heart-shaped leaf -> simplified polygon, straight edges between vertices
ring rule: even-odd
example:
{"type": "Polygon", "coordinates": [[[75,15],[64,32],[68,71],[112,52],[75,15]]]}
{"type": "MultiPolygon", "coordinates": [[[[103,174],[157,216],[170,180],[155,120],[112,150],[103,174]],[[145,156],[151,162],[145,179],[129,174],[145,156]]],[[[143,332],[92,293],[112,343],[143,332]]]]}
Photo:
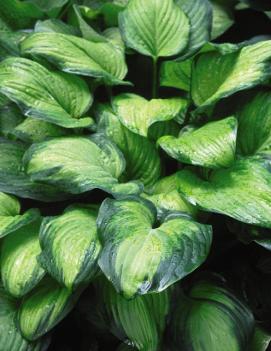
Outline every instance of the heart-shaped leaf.
{"type": "Polygon", "coordinates": [[[114,98],[113,105],[114,109],[122,124],[133,132],[146,137],[148,133],[148,128],[157,121],[168,121],[174,118],[185,114],[188,104],[186,100],[181,98],[157,99],[153,99],[149,101],[139,95],[131,94],[122,94],[114,98]]]}
{"type": "Polygon", "coordinates": [[[171,156],[181,162],[210,168],[212,169],[229,167],[233,163],[235,156],[237,129],[237,120],[233,117],[228,117],[228,118],[213,122],[209,122],[201,128],[184,131],[178,138],[171,136],[164,136],[157,141],[161,148],[171,156]]]}
{"type": "Polygon", "coordinates": [[[96,222],[97,209],[93,207],[81,206],[74,206],[66,209],[63,215],[55,217],[48,217],[43,220],[40,232],[40,242],[42,250],[39,261],[46,271],[61,284],[65,285],[69,289],[74,289],[78,285],[88,283],[97,270],[97,259],[100,252],[101,248],[97,235],[96,222]]]}
{"type": "Polygon", "coordinates": [[[98,78],[107,84],[124,84],[123,80],[127,72],[124,54],[122,50],[120,50],[109,41],[105,42],[95,42],[69,35],[57,33],[35,33],[22,42],[21,47],[24,54],[38,55],[47,59],[54,64],[60,69],[66,72],[71,73],[98,78]]]}
{"type": "Polygon", "coordinates": [[[178,54],[182,52],[188,44],[189,32],[189,21],[187,17],[180,7],[172,0],[130,0],[126,8],[119,16],[119,25],[125,41],[127,45],[142,54],[153,57],[155,60],[159,57],[164,56],[170,56],[178,54]]]}
{"type": "Polygon", "coordinates": [[[122,124],[109,106],[103,105],[99,105],[97,109],[97,114],[99,119],[98,126],[98,131],[106,134],[120,149],[125,157],[126,163],[126,169],[124,174],[124,178],[129,180],[132,179],[137,179],[142,182],[146,186],[151,186],[157,181],[161,174],[161,164],[158,152],[154,144],[146,138],[132,132],[122,124]]]}
{"type": "Polygon", "coordinates": [[[271,74],[269,69],[271,57],[271,40],[257,42],[258,43],[245,46],[238,50],[224,55],[216,51],[204,53],[197,57],[194,67],[192,77],[192,96],[195,103],[198,107],[197,111],[199,112],[209,106],[214,104],[218,101],[239,91],[250,88],[263,82],[269,78],[271,74]]]}
{"type": "Polygon", "coordinates": [[[85,127],[91,125],[94,121],[90,118],[80,118],[89,108],[93,100],[86,83],[78,77],[58,72],[53,72],[48,70],[41,65],[33,61],[22,58],[8,58],[0,63],[0,92],[19,105],[26,116],[41,119],[46,121],[63,127],[70,128],[85,127]]]}
{"type": "Polygon", "coordinates": [[[26,153],[24,159],[25,168],[28,175],[30,175],[32,180],[39,181],[57,186],[60,190],[74,194],[82,193],[97,188],[115,194],[122,193],[126,194],[140,192],[141,188],[140,184],[133,182],[120,184],[118,180],[125,168],[125,161],[121,153],[111,141],[102,135],[97,134],[90,137],[67,137],[52,139],[41,143],[33,144],[26,153]]]}
{"type": "Polygon", "coordinates": [[[100,267],[106,276],[114,285],[118,292],[123,293],[125,297],[130,298],[138,294],[142,295],[148,292],[155,292],[162,291],[194,270],[203,263],[208,254],[212,239],[212,230],[210,226],[201,224],[193,221],[187,216],[177,215],[168,216],[160,226],[154,229],[156,217],[156,211],[151,202],[135,197],[117,200],[106,199],[101,206],[97,222],[102,243],[104,247],[99,260],[100,267]],[[193,250],[190,243],[193,242],[193,250]]]}
{"type": "Polygon", "coordinates": [[[1,276],[4,287],[10,294],[16,297],[21,297],[33,289],[43,277],[45,273],[38,263],[37,258],[41,251],[39,241],[39,236],[40,220],[35,222],[21,228],[4,238],[1,248],[1,276]]]}
{"type": "Polygon", "coordinates": [[[271,228],[271,220],[270,216],[271,206],[271,190],[270,161],[260,158],[251,158],[241,159],[235,162],[230,168],[218,170],[211,174],[209,181],[205,181],[196,176],[193,172],[186,170],[178,172],[179,182],[179,191],[184,194],[191,203],[207,211],[224,214],[243,222],[258,225],[264,227],[271,228]]]}

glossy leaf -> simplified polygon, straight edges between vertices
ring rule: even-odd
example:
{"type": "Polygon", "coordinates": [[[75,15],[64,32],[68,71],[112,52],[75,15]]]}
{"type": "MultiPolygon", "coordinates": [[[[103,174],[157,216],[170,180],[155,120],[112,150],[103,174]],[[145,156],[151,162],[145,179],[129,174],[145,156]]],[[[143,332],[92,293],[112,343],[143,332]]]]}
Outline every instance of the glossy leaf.
{"type": "Polygon", "coordinates": [[[61,127],[47,122],[42,120],[34,119],[36,118],[27,117],[24,121],[16,126],[12,132],[17,138],[25,142],[31,143],[43,141],[49,138],[63,136],[67,134],[67,130],[61,127]]]}
{"type": "Polygon", "coordinates": [[[198,112],[222,99],[242,90],[251,88],[254,86],[262,83],[270,77],[270,72],[269,67],[271,56],[271,40],[261,41],[255,44],[245,46],[238,50],[224,55],[218,52],[210,52],[201,54],[196,60],[192,76],[192,96],[195,103],[198,107],[198,112]]]}
{"type": "Polygon", "coordinates": [[[235,162],[232,167],[215,171],[210,177],[208,181],[204,181],[188,170],[181,171],[178,175],[179,179],[179,190],[192,204],[196,205],[205,210],[226,215],[243,222],[269,228],[271,227],[270,215],[271,197],[271,188],[270,165],[269,160],[258,158],[246,158],[235,162]]]}
{"type": "Polygon", "coordinates": [[[125,41],[128,47],[132,48],[144,55],[151,56],[156,60],[158,57],[175,55],[182,52],[188,44],[189,32],[189,20],[180,7],[172,0],[151,0],[147,1],[141,0],[130,0],[126,8],[119,16],[119,25],[125,41]]]}
{"type": "Polygon", "coordinates": [[[138,95],[132,94],[122,94],[114,98],[113,103],[114,110],[123,125],[133,132],[146,137],[148,133],[148,128],[157,121],[168,121],[184,113],[187,109],[187,101],[181,98],[159,99],[153,99],[149,101],[138,95]]]}
{"type": "Polygon", "coordinates": [[[212,31],[211,35],[212,39],[215,39],[220,36],[230,28],[234,23],[233,13],[233,9],[230,4],[226,1],[216,0],[211,0],[213,13],[213,20],[212,31]]]}
{"type": "Polygon", "coordinates": [[[171,328],[173,346],[172,350],[179,350],[179,345],[182,345],[182,350],[187,351],[196,351],[200,350],[217,351],[246,351],[250,343],[254,328],[254,319],[252,314],[246,306],[230,292],[223,287],[218,286],[212,282],[204,281],[198,281],[190,290],[187,296],[181,296],[178,302],[178,306],[173,313],[173,321],[171,328]]]}
{"type": "Polygon", "coordinates": [[[238,148],[240,152],[244,155],[252,155],[256,153],[267,153],[269,154],[271,146],[271,94],[267,91],[263,91],[257,93],[254,97],[250,98],[249,101],[240,108],[236,115],[238,119],[239,123],[238,136],[238,148]]]}
{"type": "Polygon", "coordinates": [[[32,180],[44,182],[48,184],[53,184],[63,191],[74,194],[82,193],[97,188],[114,194],[121,193],[127,194],[141,191],[140,184],[133,182],[120,184],[118,180],[125,168],[125,160],[120,152],[110,140],[101,135],[97,134],[90,137],[69,137],[57,138],[35,144],[25,153],[24,162],[26,171],[32,180]]]}
{"type": "Polygon", "coordinates": [[[37,21],[35,25],[34,30],[36,33],[45,32],[54,32],[71,35],[75,35],[79,34],[79,31],[74,27],[65,23],[60,20],[52,18],[53,19],[49,19],[41,21],[42,20],[37,21]]]}
{"type": "Polygon", "coordinates": [[[166,61],[162,63],[160,75],[160,82],[161,86],[171,87],[187,91],[188,93],[190,90],[191,80],[191,76],[192,60],[179,61],[181,62],[173,61],[166,61]]]}
{"type": "Polygon", "coordinates": [[[155,146],[150,140],[138,134],[132,132],[122,124],[109,106],[105,105],[99,105],[97,109],[97,113],[99,120],[98,127],[98,131],[106,134],[118,147],[122,152],[126,161],[126,167],[124,175],[124,179],[137,179],[142,182],[146,186],[151,186],[158,180],[161,174],[161,163],[157,148],[155,146]]]}
{"type": "Polygon", "coordinates": [[[23,214],[20,214],[20,204],[17,199],[9,195],[0,192],[0,238],[5,236],[30,223],[37,219],[39,216],[39,211],[36,209],[31,209],[27,211],[23,214]]]}
{"type": "Polygon", "coordinates": [[[159,139],[158,143],[162,149],[172,157],[181,162],[211,168],[213,169],[229,167],[233,163],[235,156],[237,129],[237,120],[233,117],[228,117],[228,118],[213,122],[210,122],[200,128],[186,131],[180,134],[178,138],[171,136],[165,136],[159,139]]]}
{"type": "Polygon", "coordinates": [[[61,284],[65,285],[69,289],[74,289],[78,285],[88,283],[97,270],[97,259],[100,252],[101,248],[97,235],[96,220],[96,208],[88,206],[74,206],[66,209],[63,215],[55,217],[48,217],[43,220],[40,232],[40,241],[42,252],[39,261],[44,268],[61,284]]]}
{"type": "Polygon", "coordinates": [[[22,159],[26,150],[25,146],[21,143],[9,141],[2,138],[0,138],[0,191],[16,195],[25,198],[29,198],[44,201],[58,201],[67,198],[67,195],[52,186],[43,184],[37,182],[33,182],[23,169],[22,159]]]}
{"type": "Polygon", "coordinates": [[[119,50],[110,42],[95,42],[69,35],[57,33],[35,33],[22,42],[22,52],[25,54],[37,55],[45,58],[56,65],[60,69],[65,72],[77,74],[85,76],[89,76],[100,79],[107,84],[123,84],[123,80],[127,72],[127,69],[123,52],[119,50]]]}
{"type": "Polygon", "coordinates": [[[80,118],[88,109],[92,101],[92,97],[85,82],[77,77],[66,74],[49,71],[38,63],[24,58],[9,58],[0,63],[0,92],[19,105],[22,109],[25,115],[43,120],[67,128],[85,127],[91,125],[93,122],[91,118],[80,118]]]}
{"type": "Polygon", "coordinates": [[[105,306],[109,317],[114,322],[111,324],[115,325],[116,330],[120,330],[138,350],[151,351],[156,351],[160,345],[165,327],[167,314],[168,314],[170,305],[170,293],[169,289],[163,292],[156,294],[151,294],[143,296],[139,296],[131,300],[127,300],[119,294],[118,294],[110,283],[106,282],[101,286],[100,283],[97,287],[102,295],[102,302],[105,306]]]}
{"type": "Polygon", "coordinates": [[[46,341],[39,341],[32,343],[23,338],[20,332],[17,328],[15,319],[17,311],[17,301],[7,293],[1,285],[0,290],[0,351],[42,351],[46,349],[46,341]]]}
{"type": "Polygon", "coordinates": [[[177,5],[183,10],[189,20],[189,37],[188,44],[183,54],[177,59],[182,61],[186,58],[191,56],[197,52],[202,46],[210,40],[211,29],[212,23],[212,8],[208,0],[193,0],[195,1],[187,0],[176,0],[177,5]]]}
{"type": "Polygon", "coordinates": [[[20,50],[19,45],[20,41],[24,39],[27,35],[26,33],[21,32],[1,31],[0,40],[0,60],[2,60],[7,57],[10,56],[20,56],[20,50]]]}
{"type": "Polygon", "coordinates": [[[195,216],[197,212],[196,208],[189,203],[178,191],[178,173],[174,174],[161,179],[151,188],[148,194],[142,194],[143,197],[146,198],[154,204],[158,212],[158,216],[162,218],[170,212],[178,212],[187,213],[188,215],[195,216]]]}
{"type": "Polygon", "coordinates": [[[24,337],[29,340],[35,340],[48,332],[68,314],[73,307],[76,300],[69,290],[59,285],[55,281],[48,278],[44,278],[37,287],[28,294],[23,300],[18,313],[17,321],[21,332],[24,337]]]}
{"type": "Polygon", "coordinates": [[[24,1],[27,3],[28,2],[33,4],[37,7],[42,11],[46,11],[47,12],[52,10],[56,8],[60,8],[65,5],[68,1],[69,0],[28,0],[24,1]]]}
{"type": "Polygon", "coordinates": [[[4,287],[10,294],[16,297],[21,297],[33,289],[39,282],[45,274],[44,270],[40,266],[37,261],[37,257],[41,251],[39,241],[39,235],[40,221],[35,222],[23,227],[3,239],[1,250],[1,276],[4,287]]]}
{"type": "Polygon", "coordinates": [[[136,197],[133,197],[121,200],[106,199],[101,206],[97,222],[102,243],[104,247],[99,260],[100,267],[106,276],[114,285],[118,292],[122,293],[125,297],[130,298],[137,294],[142,295],[148,292],[155,292],[162,291],[194,270],[203,263],[207,256],[210,248],[212,237],[211,227],[193,221],[187,216],[178,215],[168,216],[158,228],[153,228],[156,218],[156,211],[150,202],[136,197]],[[193,241],[193,251],[190,245],[193,241]]]}

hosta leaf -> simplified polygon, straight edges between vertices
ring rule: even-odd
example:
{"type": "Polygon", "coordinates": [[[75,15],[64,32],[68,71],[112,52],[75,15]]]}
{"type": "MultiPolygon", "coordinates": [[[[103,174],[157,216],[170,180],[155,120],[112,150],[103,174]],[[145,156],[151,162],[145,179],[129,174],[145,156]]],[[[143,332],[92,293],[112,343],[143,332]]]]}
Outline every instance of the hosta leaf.
{"type": "Polygon", "coordinates": [[[179,172],[179,191],[183,193],[190,202],[207,211],[224,214],[243,222],[270,228],[271,224],[270,214],[271,208],[271,190],[270,161],[258,158],[247,158],[235,162],[232,167],[215,171],[210,177],[209,181],[202,180],[195,175],[190,171],[186,170],[179,172]]]}
{"type": "Polygon", "coordinates": [[[0,288],[0,351],[40,351],[45,350],[44,346],[43,341],[39,341],[34,343],[29,342],[23,338],[21,334],[17,328],[15,321],[15,317],[17,310],[17,301],[13,297],[9,296],[2,286],[0,288]]]}
{"type": "Polygon", "coordinates": [[[36,62],[22,58],[9,58],[0,63],[0,92],[19,105],[26,116],[41,119],[60,126],[68,128],[85,127],[91,125],[93,122],[91,118],[85,118],[79,119],[88,109],[92,101],[92,97],[86,83],[78,77],[62,73],[51,72],[36,62]]]}
{"type": "Polygon", "coordinates": [[[69,1],[67,0],[25,0],[26,4],[28,2],[33,4],[42,11],[46,11],[47,12],[53,10],[51,9],[59,8],[66,4],[69,1]]]}
{"type": "Polygon", "coordinates": [[[123,80],[127,72],[127,69],[123,52],[119,50],[111,42],[95,42],[69,35],[57,33],[35,33],[22,42],[21,48],[24,54],[28,54],[37,55],[45,58],[56,65],[60,69],[66,72],[99,78],[107,84],[123,84],[123,80]]]}
{"type": "Polygon", "coordinates": [[[21,332],[24,337],[29,340],[35,340],[49,331],[67,315],[73,307],[76,300],[75,295],[72,295],[69,290],[59,285],[55,281],[48,278],[44,278],[35,289],[30,292],[23,300],[18,313],[17,321],[21,332]]]}
{"type": "Polygon", "coordinates": [[[19,139],[25,142],[31,143],[43,141],[46,139],[53,137],[63,136],[67,134],[67,130],[54,124],[49,123],[45,121],[36,119],[35,118],[27,117],[23,122],[19,124],[13,129],[12,134],[16,136],[19,139]]]}
{"type": "Polygon", "coordinates": [[[164,56],[171,56],[182,52],[187,45],[189,37],[189,20],[180,7],[172,0],[151,0],[147,1],[141,0],[130,0],[126,8],[119,16],[119,24],[125,41],[127,45],[142,54],[153,57],[155,60],[159,57],[164,56]]]}
{"type": "Polygon", "coordinates": [[[210,36],[212,23],[212,9],[210,4],[208,0],[193,0],[195,1],[187,0],[176,0],[177,5],[184,11],[189,20],[189,41],[184,53],[177,60],[183,60],[186,58],[192,56],[196,52],[206,43],[210,40],[210,36]]]}
{"type": "Polygon", "coordinates": [[[161,164],[159,155],[157,149],[154,144],[146,138],[132,132],[121,123],[110,107],[103,104],[98,106],[97,113],[99,119],[98,128],[99,132],[104,132],[119,148],[122,152],[126,160],[126,169],[124,175],[124,179],[138,179],[146,186],[151,186],[158,180],[161,174],[161,164]]]}
{"type": "Polygon", "coordinates": [[[170,212],[181,212],[186,213],[192,216],[195,216],[197,211],[195,207],[190,204],[178,191],[178,173],[174,174],[161,179],[153,186],[148,194],[142,194],[143,197],[146,198],[154,204],[157,209],[159,217],[162,217],[170,212]]]}
{"type": "Polygon", "coordinates": [[[37,257],[41,251],[39,241],[39,235],[40,220],[23,227],[3,239],[1,250],[1,276],[4,287],[10,294],[16,297],[21,297],[33,289],[45,274],[44,270],[40,267],[37,261],[37,257]]]}
{"type": "Polygon", "coordinates": [[[225,32],[232,26],[234,22],[233,15],[233,10],[228,2],[229,1],[219,0],[211,0],[213,12],[213,20],[212,31],[211,35],[212,39],[215,39],[221,35],[225,32]]]}
{"type": "Polygon", "coordinates": [[[35,209],[31,209],[20,215],[20,205],[17,199],[9,195],[0,192],[0,238],[5,236],[30,223],[37,219],[39,216],[39,211],[35,209]]]}
{"type": "Polygon", "coordinates": [[[143,296],[139,296],[131,300],[128,300],[118,294],[110,283],[106,282],[102,286],[98,285],[100,295],[102,293],[103,303],[106,307],[110,319],[113,319],[114,323],[118,329],[122,329],[123,333],[138,350],[153,351],[157,350],[161,341],[165,327],[166,317],[169,311],[170,303],[170,294],[169,290],[156,294],[151,294],[143,296]]]}
{"type": "Polygon", "coordinates": [[[149,101],[138,95],[132,94],[122,94],[114,98],[113,103],[114,109],[122,124],[133,132],[146,137],[148,133],[148,128],[157,121],[166,121],[171,120],[186,111],[187,107],[187,100],[180,98],[158,99],[153,99],[149,101]]]}
{"type": "Polygon", "coordinates": [[[13,29],[22,29],[32,25],[31,24],[37,19],[40,18],[44,15],[37,7],[30,3],[26,3],[19,0],[6,0],[1,2],[1,6],[0,19],[9,27],[13,29]]]}
{"type": "Polygon", "coordinates": [[[204,261],[208,254],[211,245],[212,233],[211,227],[192,221],[189,217],[178,215],[168,216],[158,228],[153,228],[156,218],[155,209],[150,202],[136,197],[133,197],[121,200],[106,199],[101,206],[97,222],[102,243],[104,247],[99,260],[100,267],[109,280],[111,280],[117,290],[125,295],[128,299],[138,294],[161,291],[193,271],[204,261]],[[190,246],[193,242],[193,250],[190,246]]]}
{"type": "Polygon", "coordinates": [[[20,143],[10,141],[0,138],[0,191],[16,195],[25,198],[30,198],[45,201],[57,201],[65,199],[67,195],[52,186],[31,181],[29,176],[23,171],[22,159],[26,150],[24,146],[20,143]]]}
{"type": "Polygon", "coordinates": [[[267,351],[268,349],[268,347],[271,341],[271,337],[269,333],[265,332],[264,330],[259,327],[256,327],[251,345],[249,349],[249,351],[267,351]]]}
{"type": "Polygon", "coordinates": [[[240,152],[244,155],[252,155],[256,153],[263,153],[270,152],[271,144],[271,96],[270,92],[266,91],[261,91],[263,92],[258,92],[255,96],[250,98],[248,102],[242,107],[239,110],[236,115],[238,119],[239,123],[238,136],[238,148],[240,152]]]}
{"type": "Polygon", "coordinates": [[[181,162],[216,169],[230,166],[233,163],[235,156],[237,129],[237,120],[233,117],[229,117],[225,119],[208,123],[201,128],[189,130],[183,133],[177,138],[170,136],[164,136],[158,140],[158,144],[172,157],[181,162]]]}
{"type": "Polygon", "coordinates": [[[262,10],[269,11],[271,10],[271,5],[269,1],[270,0],[241,0],[241,1],[246,3],[250,5],[251,7],[262,10]]]}
{"type": "Polygon", "coordinates": [[[160,82],[161,86],[172,87],[179,89],[184,90],[188,92],[190,91],[191,80],[191,76],[192,60],[179,61],[181,62],[173,61],[166,61],[162,63],[160,75],[160,82]]]}
{"type": "Polygon", "coordinates": [[[97,188],[114,194],[121,193],[133,193],[141,190],[140,185],[135,182],[120,184],[118,180],[125,168],[125,161],[122,155],[113,143],[101,135],[97,134],[90,137],[68,137],[58,138],[35,144],[29,149],[25,155],[24,161],[27,174],[31,176],[31,179],[55,185],[60,189],[69,193],[77,194],[97,188]]]}
{"type": "Polygon", "coordinates": [[[173,314],[173,322],[171,328],[173,346],[172,350],[179,350],[179,345],[182,345],[182,350],[187,351],[196,351],[200,350],[217,351],[246,351],[249,346],[254,327],[254,319],[252,314],[244,304],[229,291],[211,282],[205,281],[200,281],[193,286],[187,296],[179,297],[178,305],[173,314]]]}
{"type": "Polygon", "coordinates": [[[207,107],[214,104],[219,100],[239,91],[250,88],[264,82],[271,74],[270,70],[271,50],[271,40],[261,41],[255,44],[245,46],[239,50],[228,54],[222,54],[214,51],[201,54],[196,60],[193,71],[192,78],[192,96],[195,103],[198,107],[198,112],[207,107]]]}
{"type": "Polygon", "coordinates": [[[0,108],[0,135],[6,137],[8,137],[13,134],[13,132],[17,125],[18,125],[23,122],[24,118],[24,117],[20,111],[15,104],[10,104],[12,105],[8,105],[1,107],[0,108]]]}
{"type": "Polygon", "coordinates": [[[75,206],[67,209],[61,216],[53,217],[48,217],[43,220],[40,232],[40,242],[42,250],[42,255],[38,258],[42,266],[60,283],[64,285],[69,289],[73,289],[78,285],[88,283],[96,272],[97,268],[97,259],[101,249],[97,234],[96,221],[97,210],[92,207],[75,206]]]}
{"type": "Polygon", "coordinates": [[[79,34],[79,31],[74,27],[65,23],[60,20],[56,19],[47,19],[49,20],[40,21],[42,20],[37,21],[34,28],[34,31],[38,33],[41,32],[54,32],[71,35],[75,35],[79,34]]]}
{"type": "Polygon", "coordinates": [[[0,60],[1,60],[9,56],[20,56],[20,53],[19,42],[24,39],[27,35],[26,33],[21,32],[1,31],[0,34],[0,60]]]}

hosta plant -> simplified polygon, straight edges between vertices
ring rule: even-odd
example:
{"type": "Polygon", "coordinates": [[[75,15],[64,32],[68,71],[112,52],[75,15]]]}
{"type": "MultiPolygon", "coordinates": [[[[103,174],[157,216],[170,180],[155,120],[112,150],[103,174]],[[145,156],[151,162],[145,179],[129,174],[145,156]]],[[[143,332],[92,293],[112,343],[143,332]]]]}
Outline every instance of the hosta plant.
{"type": "Polygon", "coordinates": [[[249,13],[267,24],[271,9],[269,1],[260,0],[1,0],[0,12],[0,351],[109,351],[266,351],[271,338],[271,61],[270,26],[259,36],[236,36],[243,23],[234,20],[249,13]]]}

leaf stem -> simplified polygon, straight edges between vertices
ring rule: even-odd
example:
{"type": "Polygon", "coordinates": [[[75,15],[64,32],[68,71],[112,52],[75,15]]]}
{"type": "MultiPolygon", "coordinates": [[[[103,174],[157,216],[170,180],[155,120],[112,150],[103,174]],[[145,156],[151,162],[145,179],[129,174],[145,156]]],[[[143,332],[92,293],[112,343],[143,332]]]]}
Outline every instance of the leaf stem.
{"type": "Polygon", "coordinates": [[[153,58],[153,64],[152,62],[153,67],[152,84],[152,98],[157,98],[158,94],[158,71],[157,58],[153,58]]]}

